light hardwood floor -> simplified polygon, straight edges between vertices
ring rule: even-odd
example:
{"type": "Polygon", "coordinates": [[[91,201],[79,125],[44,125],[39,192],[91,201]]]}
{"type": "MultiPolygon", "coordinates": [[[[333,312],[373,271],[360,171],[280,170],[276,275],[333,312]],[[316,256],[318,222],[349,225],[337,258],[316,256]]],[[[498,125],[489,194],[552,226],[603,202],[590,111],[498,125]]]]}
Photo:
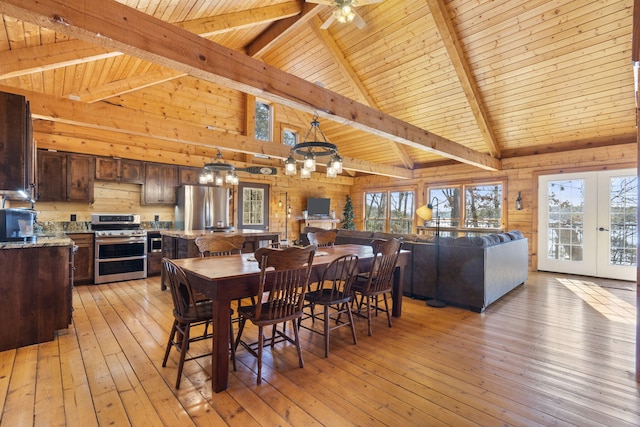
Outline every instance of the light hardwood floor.
{"type": "Polygon", "coordinates": [[[324,359],[322,337],[301,329],[306,368],[298,369],[295,348],[282,344],[266,351],[262,386],[255,385],[256,359],[239,349],[237,372],[231,372],[228,391],[211,393],[209,357],[186,363],[181,389],[174,390],[176,355],[174,351],[166,368],[160,367],[167,337],[172,320],[170,294],[159,290],[159,278],[74,288],[74,325],[51,342],[0,353],[1,426],[127,426],[206,426],[345,425],[436,426],[440,425],[531,426],[537,425],[616,426],[640,425],[640,388],[634,374],[635,284],[533,272],[527,282],[480,314],[453,307],[431,308],[421,301],[404,298],[403,314],[389,329],[383,316],[376,319],[372,338],[366,335],[366,320],[357,319],[358,345],[353,345],[348,327],[332,332],[330,358],[324,359]]]}

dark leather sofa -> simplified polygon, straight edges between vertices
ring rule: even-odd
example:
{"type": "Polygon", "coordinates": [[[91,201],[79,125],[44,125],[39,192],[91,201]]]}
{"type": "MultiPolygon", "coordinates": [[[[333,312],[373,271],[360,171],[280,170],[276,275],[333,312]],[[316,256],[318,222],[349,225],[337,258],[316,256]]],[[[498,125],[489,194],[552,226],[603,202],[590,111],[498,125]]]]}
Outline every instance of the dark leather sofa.
{"type": "MultiPolygon", "coordinates": [[[[412,251],[410,268],[406,269],[403,284],[403,292],[405,296],[422,299],[436,298],[449,304],[466,308],[476,312],[482,312],[491,304],[528,279],[528,241],[520,231],[460,238],[440,237],[438,247],[435,243],[435,238],[409,234],[399,235],[361,231],[337,229],[336,244],[370,244],[375,239],[386,239],[400,236],[403,240],[403,248],[412,251]]],[[[310,227],[303,231],[301,242],[306,245],[306,232],[317,230],[310,227]]]]}

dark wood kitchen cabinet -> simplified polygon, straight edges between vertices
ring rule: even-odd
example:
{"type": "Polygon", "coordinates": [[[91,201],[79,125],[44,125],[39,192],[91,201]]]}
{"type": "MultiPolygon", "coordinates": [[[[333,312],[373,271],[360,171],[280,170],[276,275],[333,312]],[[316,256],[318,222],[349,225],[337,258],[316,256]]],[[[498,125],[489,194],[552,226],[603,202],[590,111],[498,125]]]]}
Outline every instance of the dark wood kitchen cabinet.
{"type": "Polygon", "coordinates": [[[178,166],[155,163],[145,163],[144,166],[144,182],[142,190],[141,205],[165,204],[172,205],[176,203],[176,189],[178,181],[178,166]]]}
{"type": "Polygon", "coordinates": [[[95,259],[94,252],[94,233],[67,233],[68,237],[72,239],[77,248],[74,259],[74,285],[83,284],[92,284],[94,281],[94,263],[95,259]]]}
{"type": "Polygon", "coordinates": [[[134,160],[127,159],[100,157],[96,157],[96,172],[95,176],[96,180],[114,181],[139,184],[144,184],[143,167],[143,162],[134,160]]]}
{"type": "Polygon", "coordinates": [[[198,185],[200,182],[200,175],[202,171],[202,168],[186,167],[179,167],[179,185],[198,185]]]}
{"type": "Polygon", "coordinates": [[[94,203],[94,195],[95,157],[86,155],[72,154],[52,151],[38,150],[38,174],[37,197],[38,201],[61,201],[94,203]]]}
{"type": "Polygon", "coordinates": [[[0,265],[12,267],[3,269],[0,285],[0,293],[3,297],[3,308],[0,312],[0,323],[6,327],[0,328],[0,351],[11,349],[53,340],[57,330],[68,328],[72,316],[71,293],[72,262],[73,256],[70,245],[4,249],[0,249],[0,265]]]}
{"type": "Polygon", "coordinates": [[[33,199],[35,195],[35,146],[32,134],[32,124],[29,104],[24,96],[4,92],[0,92],[0,190],[16,191],[24,189],[33,199]]]}

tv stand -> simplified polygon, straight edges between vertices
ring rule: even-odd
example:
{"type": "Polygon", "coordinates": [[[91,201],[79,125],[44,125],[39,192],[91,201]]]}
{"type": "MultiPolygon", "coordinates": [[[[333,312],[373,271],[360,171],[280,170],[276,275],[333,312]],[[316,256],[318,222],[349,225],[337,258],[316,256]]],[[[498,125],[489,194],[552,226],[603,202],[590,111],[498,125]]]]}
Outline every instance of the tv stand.
{"type": "Polygon", "coordinates": [[[324,219],[314,219],[308,218],[310,219],[304,219],[300,220],[300,232],[302,233],[305,227],[313,227],[327,229],[332,229],[337,228],[341,221],[340,219],[332,219],[328,218],[324,219]]]}

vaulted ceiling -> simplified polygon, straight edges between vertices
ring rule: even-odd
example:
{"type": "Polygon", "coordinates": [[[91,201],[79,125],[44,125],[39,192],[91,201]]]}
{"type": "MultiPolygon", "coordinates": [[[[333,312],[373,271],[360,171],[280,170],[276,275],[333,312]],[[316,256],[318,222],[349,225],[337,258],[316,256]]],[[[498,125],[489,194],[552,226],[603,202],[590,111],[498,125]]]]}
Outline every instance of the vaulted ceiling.
{"type": "Polygon", "coordinates": [[[502,158],[635,141],[635,97],[631,62],[632,0],[590,1],[560,0],[388,0],[355,8],[367,25],[363,28],[336,22],[321,30],[335,7],[298,1],[258,0],[100,0],[12,0],[0,2],[0,90],[25,94],[31,102],[36,140],[40,146],[80,151],[121,154],[124,146],[135,157],[159,158],[173,151],[199,167],[219,146],[227,159],[256,163],[253,154],[267,155],[278,165],[290,150],[283,144],[259,142],[250,136],[251,99],[256,96],[276,103],[277,132],[286,127],[305,134],[314,113],[319,115],[322,130],[343,156],[348,175],[368,173],[409,178],[413,170],[448,161],[463,162],[487,169],[500,169],[502,158]]]}

